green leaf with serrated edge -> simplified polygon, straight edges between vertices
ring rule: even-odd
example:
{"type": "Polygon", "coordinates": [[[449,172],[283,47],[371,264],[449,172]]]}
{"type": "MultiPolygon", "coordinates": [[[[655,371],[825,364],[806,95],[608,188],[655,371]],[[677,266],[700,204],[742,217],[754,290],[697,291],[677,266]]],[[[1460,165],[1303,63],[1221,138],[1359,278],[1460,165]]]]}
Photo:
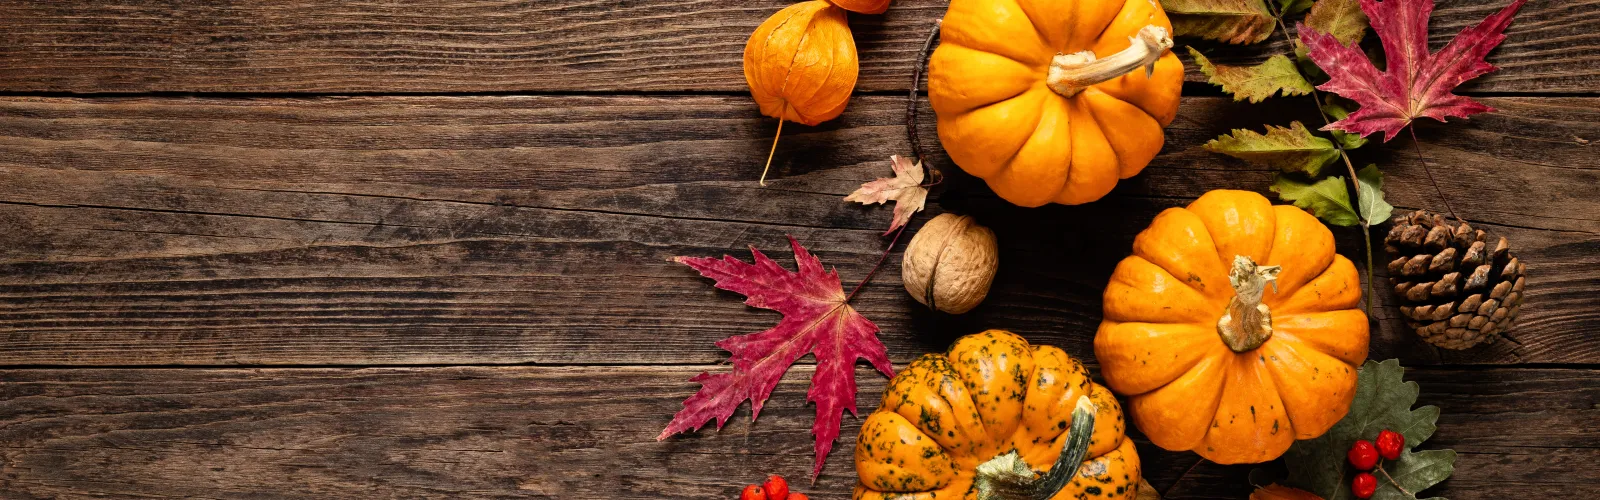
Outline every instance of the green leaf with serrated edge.
{"type": "MultiPolygon", "coordinates": [[[[1335,140],[1340,144],[1343,149],[1348,150],[1356,149],[1361,147],[1367,143],[1366,139],[1356,134],[1352,134],[1337,130],[1331,131],[1331,133],[1335,140]]],[[[1340,104],[1333,100],[1334,96],[1330,94],[1322,106],[1323,111],[1334,121],[1342,120],[1351,113],[1340,104]]]]}
{"type": "Polygon", "coordinates": [[[1386,201],[1382,190],[1383,182],[1383,175],[1375,164],[1370,164],[1357,172],[1357,198],[1358,211],[1362,219],[1369,225],[1377,225],[1387,221],[1392,214],[1393,206],[1386,201]]]}
{"type": "Polygon", "coordinates": [[[1412,500],[1418,498],[1414,494],[1441,482],[1451,475],[1457,455],[1453,450],[1430,450],[1418,452],[1403,450],[1401,457],[1394,461],[1384,461],[1383,466],[1389,477],[1375,473],[1378,478],[1378,487],[1371,499],[1380,500],[1412,500]],[[1396,488],[1396,483],[1406,491],[1396,488]],[[1414,495],[1406,495],[1409,491],[1414,495]]]}
{"type": "Polygon", "coordinates": [[[1305,11],[1313,6],[1314,0],[1274,0],[1274,4],[1277,5],[1280,19],[1287,18],[1291,16],[1305,11]]]}
{"type": "Polygon", "coordinates": [[[1277,23],[1262,0],[1161,0],[1162,9],[1169,15],[1176,36],[1193,36],[1235,44],[1251,44],[1261,42],[1270,36],[1277,23]]]}
{"type": "Polygon", "coordinates": [[[1208,83],[1219,86],[1225,91],[1233,95],[1235,101],[1247,100],[1255,104],[1278,93],[1285,96],[1309,94],[1313,89],[1296,68],[1294,63],[1285,55],[1274,55],[1260,65],[1251,66],[1214,65],[1202,54],[1192,47],[1187,47],[1190,53],[1200,67],[1201,72],[1208,77],[1208,83]]]}
{"type": "Polygon", "coordinates": [[[1360,218],[1350,204],[1343,177],[1336,176],[1328,177],[1314,183],[1306,183],[1299,175],[1278,174],[1274,182],[1268,189],[1278,193],[1281,199],[1292,202],[1296,206],[1309,211],[1329,224],[1343,226],[1353,226],[1359,224],[1360,218]]]}
{"type": "Polygon", "coordinates": [[[1304,76],[1310,81],[1325,81],[1328,76],[1315,62],[1309,59],[1309,49],[1297,39],[1293,41],[1295,49],[1294,52],[1296,64],[1304,76]]]}
{"type": "Polygon", "coordinates": [[[1323,167],[1339,159],[1338,149],[1327,139],[1313,135],[1304,125],[1297,121],[1288,128],[1270,125],[1266,126],[1266,134],[1244,129],[1234,129],[1231,134],[1219,136],[1204,145],[1206,150],[1235,157],[1252,163],[1277,168],[1286,172],[1303,172],[1312,176],[1320,175],[1323,167]]]}
{"type": "Polygon", "coordinates": [[[1304,25],[1319,32],[1331,34],[1340,42],[1347,45],[1357,42],[1363,37],[1369,20],[1360,8],[1360,0],[1317,0],[1304,20],[1304,25]]]}
{"type": "MultiPolygon", "coordinates": [[[[1356,500],[1349,488],[1349,480],[1356,472],[1346,463],[1346,453],[1356,439],[1374,439],[1381,430],[1389,429],[1405,437],[1401,458],[1382,462],[1383,469],[1408,491],[1418,493],[1444,480],[1453,472],[1455,452],[1448,450],[1411,451],[1434,434],[1439,408],[1431,406],[1412,409],[1420,392],[1417,383],[1403,381],[1404,370],[1395,359],[1381,362],[1369,361],[1360,369],[1355,393],[1348,413],[1325,434],[1316,438],[1295,442],[1284,456],[1289,474],[1287,484],[1312,492],[1328,500],[1356,500]]],[[[1416,500],[1416,496],[1402,493],[1380,473],[1375,472],[1380,486],[1372,499],[1393,500],[1416,500]]]]}

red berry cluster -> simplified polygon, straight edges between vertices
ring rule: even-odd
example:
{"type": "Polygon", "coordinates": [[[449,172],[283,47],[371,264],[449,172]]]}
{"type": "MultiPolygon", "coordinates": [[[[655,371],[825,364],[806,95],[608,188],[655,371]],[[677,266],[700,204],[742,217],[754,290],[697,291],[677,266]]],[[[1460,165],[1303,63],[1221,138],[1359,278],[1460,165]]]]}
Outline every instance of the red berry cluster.
{"type": "Polygon", "coordinates": [[[1404,436],[1386,429],[1377,436],[1376,443],[1366,440],[1357,440],[1347,453],[1348,462],[1360,471],[1352,480],[1352,491],[1359,498],[1364,499],[1369,498],[1374,494],[1377,487],[1377,479],[1369,472],[1375,468],[1381,471],[1379,457],[1389,460],[1399,459],[1404,443],[1404,436]]]}
{"type": "Polygon", "coordinates": [[[790,492],[786,480],[778,475],[770,475],[764,484],[758,485],[747,485],[740,494],[740,500],[809,500],[805,494],[790,492]]]}

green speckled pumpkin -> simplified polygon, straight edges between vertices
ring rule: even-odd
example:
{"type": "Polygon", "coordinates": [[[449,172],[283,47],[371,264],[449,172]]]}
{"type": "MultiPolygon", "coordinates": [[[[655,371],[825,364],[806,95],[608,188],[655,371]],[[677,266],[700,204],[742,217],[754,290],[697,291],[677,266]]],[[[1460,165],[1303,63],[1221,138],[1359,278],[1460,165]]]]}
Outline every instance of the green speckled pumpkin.
{"type": "Polygon", "coordinates": [[[1087,369],[1056,346],[1031,346],[1023,338],[1006,331],[992,330],[959,338],[945,354],[927,354],[912,362],[891,381],[880,407],[866,419],[857,442],[854,458],[859,479],[853,499],[977,499],[977,467],[1014,451],[1035,473],[1044,474],[1060,457],[1072,434],[1076,402],[1085,395],[1093,407],[1083,415],[1093,415],[1085,458],[1070,481],[1052,499],[1134,499],[1140,476],[1140,463],[1132,442],[1124,436],[1125,424],[1120,406],[1108,389],[1092,381],[1087,369]]]}

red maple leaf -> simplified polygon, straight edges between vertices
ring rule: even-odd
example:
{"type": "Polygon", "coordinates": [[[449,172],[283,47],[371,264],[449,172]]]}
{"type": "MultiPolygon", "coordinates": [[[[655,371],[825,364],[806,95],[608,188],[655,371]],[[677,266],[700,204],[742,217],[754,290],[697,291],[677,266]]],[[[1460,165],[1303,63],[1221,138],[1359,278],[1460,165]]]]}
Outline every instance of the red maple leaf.
{"type": "Polygon", "coordinates": [[[727,255],[721,259],[680,257],[673,259],[716,281],[716,287],[746,295],[748,306],[778,311],[784,318],[770,330],[723,339],[715,344],[730,352],[733,371],[719,374],[702,373],[689,380],[703,385],[684,405],[657,439],[698,429],[714,417],[719,430],[745,400],[752,401],[752,421],[757,417],[774,388],[793,363],[809,352],[818,360],[806,398],[816,405],[817,414],[812,430],[815,437],[815,477],[819,472],[839,433],[843,409],[856,414],[854,365],[858,359],[865,359],[884,375],[893,377],[893,368],[877,335],[878,327],[849,306],[836,271],[824,271],[820,261],[790,236],[799,272],[791,273],[751,246],[754,262],[749,264],[727,255]]]}
{"type": "Polygon", "coordinates": [[[1380,39],[1385,53],[1386,69],[1380,72],[1355,43],[1344,46],[1331,35],[1317,32],[1303,24],[1299,26],[1300,39],[1309,49],[1309,56],[1331,79],[1317,88],[1357,101],[1361,108],[1343,119],[1325,126],[1322,130],[1339,130],[1364,136],[1383,130],[1387,142],[1419,116],[1443,121],[1448,117],[1461,117],[1495,110],[1468,98],[1453,94],[1452,90],[1463,82],[1495,70],[1483,57],[1505,39],[1503,32],[1525,0],[1517,0],[1472,28],[1462,31],[1439,52],[1429,54],[1427,42],[1429,18],[1434,6],[1433,0],[1361,0],[1360,5],[1380,39]]]}

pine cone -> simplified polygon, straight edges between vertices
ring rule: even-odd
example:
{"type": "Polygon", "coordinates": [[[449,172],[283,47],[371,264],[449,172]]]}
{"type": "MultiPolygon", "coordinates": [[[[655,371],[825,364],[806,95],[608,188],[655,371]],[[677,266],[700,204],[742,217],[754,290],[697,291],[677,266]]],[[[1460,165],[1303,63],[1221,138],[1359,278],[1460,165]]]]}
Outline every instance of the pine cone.
{"type": "Polygon", "coordinates": [[[1435,345],[1450,349],[1463,349],[1494,341],[1513,324],[1522,304],[1525,281],[1523,264],[1510,251],[1504,236],[1491,246],[1484,231],[1473,229],[1468,223],[1447,221],[1443,216],[1426,211],[1418,211],[1397,219],[1386,239],[1386,251],[1395,258],[1388,265],[1390,280],[1401,303],[1400,311],[1407,322],[1422,338],[1435,345]]]}

